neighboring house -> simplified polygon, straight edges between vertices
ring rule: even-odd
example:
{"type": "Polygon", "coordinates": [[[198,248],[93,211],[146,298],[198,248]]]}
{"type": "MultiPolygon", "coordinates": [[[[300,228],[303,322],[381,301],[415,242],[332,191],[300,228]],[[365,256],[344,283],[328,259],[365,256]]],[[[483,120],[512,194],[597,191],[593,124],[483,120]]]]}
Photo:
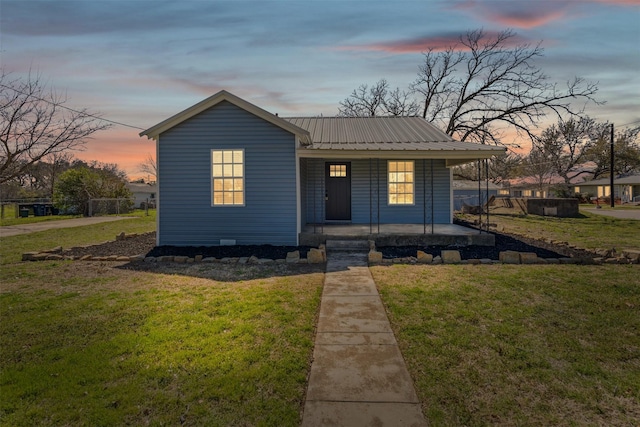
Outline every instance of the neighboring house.
{"type": "Polygon", "coordinates": [[[132,192],[134,200],[134,206],[138,208],[144,208],[144,203],[149,203],[150,206],[154,206],[156,201],[157,187],[156,183],[127,183],[126,185],[128,189],[132,192]]]}
{"type": "Polygon", "coordinates": [[[158,210],[157,245],[191,245],[256,244],[297,245],[301,231],[308,224],[344,223],[357,224],[395,224],[452,224],[451,166],[500,154],[504,148],[455,141],[422,118],[372,117],[368,118],[320,117],[280,118],[224,90],[139,134],[156,140],[158,175],[158,210]]]}
{"type": "MultiPolygon", "coordinates": [[[[640,202],[640,174],[614,178],[614,197],[620,199],[623,203],[634,202],[640,202]]],[[[574,192],[599,198],[610,197],[610,178],[606,178],[587,181],[574,185],[574,192]]]]}
{"type": "Polygon", "coordinates": [[[454,210],[458,211],[461,210],[464,205],[473,206],[484,205],[491,196],[498,196],[499,191],[503,188],[493,183],[485,181],[478,183],[478,181],[462,180],[453,180],[452,184],[454,200],[454,210]]]}

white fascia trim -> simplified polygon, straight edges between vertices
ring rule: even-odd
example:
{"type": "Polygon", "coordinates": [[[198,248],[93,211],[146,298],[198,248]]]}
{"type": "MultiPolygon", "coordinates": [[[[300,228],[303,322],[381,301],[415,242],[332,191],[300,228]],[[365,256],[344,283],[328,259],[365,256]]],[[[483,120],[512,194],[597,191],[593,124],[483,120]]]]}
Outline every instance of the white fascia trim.
{"type": "Polygon", "coordinates": [[[447,160],[447,166],[465,163],[477,160],[479,158],[490,158],[503,152],[503,150],[496,150],[464,151],[460,152],[452,151],[433,151],[403,150],[391,151],[369,150],[312,150],[301,148],[299,152],[300,157],[307,158],[342,159],[367,159],[371,158],[390,159],[443,159],[447,160]]]}

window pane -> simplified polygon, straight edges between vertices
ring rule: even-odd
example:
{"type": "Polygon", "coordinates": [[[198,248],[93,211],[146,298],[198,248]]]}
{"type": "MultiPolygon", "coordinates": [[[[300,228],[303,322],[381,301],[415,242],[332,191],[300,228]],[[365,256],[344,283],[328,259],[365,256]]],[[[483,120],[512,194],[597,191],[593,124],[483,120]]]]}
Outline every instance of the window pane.
{"type": "Polygon", "coordinates": [[[222,151],[220,150],[217,150],[213,151],[213,163],[222,163],[222,151]]]}
{"type": "Polygon", "coordinates": [[[222,191],[223,187],[223,180],[221,179],[214,179],[213,186],[214,184],[214,191],[219,192],[217,191],[222,191]]]}
{"type": "Polygon", "coordinates": [[[216,177],[221,177],[222,175],[222,165],[213,164],[213,176],[216,177]]]}
{"type": "Polygon", "coordinates": [[[233,163],[243,163],[243,152],[239,150],[237,150],[233,152],[233,163]]]}
{"type": "Polygon", "coordinates": [[[233,187],[234,190],[237,191],[242,191],[243,189],[243,179],[234,179],[233,182],[234,182],[233,187]]]}
{"type": "Polygon", "coordinates": [[[226,163],[232,163],[233,161],[233,151],[229,150],[223,150],[223,162],[226,163]]]}
{"type": "Polygon", "coordinates": [[[412,171],[414,170],[414,166],[413,162],[406,162],[405,167],[405,171],[413,172],[412,171]]]}
{"type": "Polygon", "coordinates": [[[397,204],[397,195],[393,194],[390,194],[389,197],[389,203],[392,204],[397,204]]]}
{"type": "Polygon", "coordinates": [[[411,171],[411,173],[406,173],[406,177],[405,182],[412,183],[414,182],[414,175],[411,171]]]}
{"type": "Polygon", "coordinates": [[[405,195],[405,202],[408,204],[413,204],[414,201],[413,196],[412,194],[409,194],[405,195]]]}
{"type": "Polygon", "coordinates": [[[234,204],[238,204],[240,205],[244,203],[243,200],[243,192],[235,192],[234,195],[234,204]]]}
{"type": "Polygon", "coordinates": [[[229,204],[233,204],[233,193],[231,192],[225,192],[223,195],[224,204],[226,205],[229,204]]]}
{"type": "Polygon", "coordinates": [[[234,164],[233,167],[233,176],[236,177],[242,177],[243,175],[243,165],[241,164],[234,164]]]}
{"type": "Polygon", "coordinates": [[[214,193],[214,205],[219,205],[223,204],[223,198],[222,193],[214,193]]]}
{"type": "Polygon", "coordinates": [[[233,179],[224,179],[224,183],[223,187],[225,192],[234,190],[233,189],[233,179]]]}
{"type": "Polygon", "coordinates": [[[398,170],[397,167],[397,163],[399,162],[389,162],[389,172],[396,172],[398,170]]]}
{"type": "Polygon", "coordinates": [[[410,195],[412,195],[414,191],[413,188],[413,184],[405,184],[404,188],[404,192],[410,195]]]}
{"type": "Polygon", "coordinates": [[[229,164],[224,164],[223,167],[223,176],[226,177],[232,177],[233,175],[233,165],[229,164]]]}

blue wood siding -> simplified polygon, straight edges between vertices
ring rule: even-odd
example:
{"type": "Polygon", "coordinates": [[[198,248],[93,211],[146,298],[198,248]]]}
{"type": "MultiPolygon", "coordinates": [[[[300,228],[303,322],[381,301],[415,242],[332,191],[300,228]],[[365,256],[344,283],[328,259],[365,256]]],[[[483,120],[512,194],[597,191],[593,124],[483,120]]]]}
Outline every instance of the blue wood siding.
{"type": "MultiPolygon", "coordinates": [[[[388,163],[386,159],[360,159],[354,160],[342,159],[337,161],[351,162],[351,176],[352,223],[359,224],[378,223],[391,223],[401,224],[420,223],[451,223],[450,171],[445,164],[445,160],[415,160],[415,205],[393,206],[388,204],[387,185],[387,171],[388,163]]],[[[305,202],[303,218],[310,225],[315,219],[318,223],[324,221],[324,159],[304,159],[305,179],[303,187],[305,202]],[[314,198],[315,200],[315,217],[314,214],[314,198]]]]}
{"type": "Polygon", "coordinates": [[[158,244],[163,245],[218,245],[221,239],[233,239],[239,244],[297,245],[296,167],[294,135],[245,111],[228,102],[224,101],[215,106],[161,134],[158,147],[159,195],[158,244]],[[211,153],[212,149],[244,149],[245,206],[212,206],[211,172],[211,153]]]}

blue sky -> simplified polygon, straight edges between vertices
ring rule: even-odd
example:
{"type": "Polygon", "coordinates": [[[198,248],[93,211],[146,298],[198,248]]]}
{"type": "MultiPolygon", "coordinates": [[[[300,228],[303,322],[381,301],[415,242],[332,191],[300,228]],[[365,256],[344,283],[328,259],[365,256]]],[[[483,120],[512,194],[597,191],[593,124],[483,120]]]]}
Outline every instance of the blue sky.
{"type": "MultiPolygon", "coordinates": [[[[118,1],[103,0],[65,1],[0,0],[0,62],[3,70],[17,76],[38,73],[52,86],[68,95],[70,107],[87,107],[114,121],[147,128],[224,88],[266,109],[281,115],[336,115],[338,103],[360,84],[386,78],[392,86],[406,87],[415,79],[424,49],[453,41],[468,30],[483,28],[487,33],[512,28],[523,42],[542,43],[546,54],[537,64],[560,86],[577,75],[599,84],[598,99],[606,104],[586,106],[590,116],[622,125],[631,123],[640,124],[640,0],[563,0],[337,1],[328,0],[248,1],[154,1],[148,0],[118,1]]],[[[77,157],[117,163],[132,176],[136,176],[136,164],[154,150],[153,142],[138,137],[138,129],[116,126],[97,135],[77,157]]]]}

